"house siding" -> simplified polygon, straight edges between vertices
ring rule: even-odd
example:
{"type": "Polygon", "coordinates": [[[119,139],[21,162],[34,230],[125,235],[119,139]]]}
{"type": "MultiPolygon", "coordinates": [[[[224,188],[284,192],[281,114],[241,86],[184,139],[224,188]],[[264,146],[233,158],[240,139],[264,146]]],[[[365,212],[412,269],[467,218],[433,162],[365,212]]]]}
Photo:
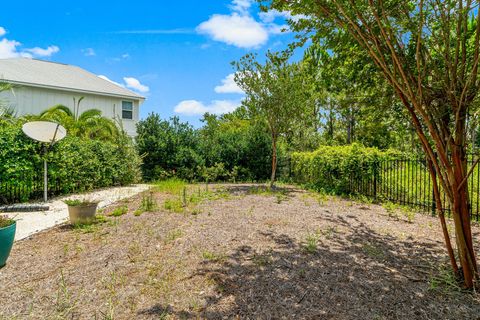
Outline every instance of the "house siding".
{"type": "Polygon", "coordinates": [[[89,109],[98,109],[102,111],[103,116],[113,119],[121,119],[122,113],[122,101],[133,101],[133,120],[122,119],[124,130],[131,136],[136,136],[136,125],[139,119],[139,114],[140,100],[133,98],[124,98],[74,92],[74,91],[61,90],[24,86],[13,88],[13,92],[0,92],[0,99],[13,108],[17,116],[21,116],[29,114],[37,115],[51,107],[58,104],[64,105],[72,109],[74,104],[73,98],[77,100],[81,97],[85,97],[80,104],[80,113],[89,109]]]}

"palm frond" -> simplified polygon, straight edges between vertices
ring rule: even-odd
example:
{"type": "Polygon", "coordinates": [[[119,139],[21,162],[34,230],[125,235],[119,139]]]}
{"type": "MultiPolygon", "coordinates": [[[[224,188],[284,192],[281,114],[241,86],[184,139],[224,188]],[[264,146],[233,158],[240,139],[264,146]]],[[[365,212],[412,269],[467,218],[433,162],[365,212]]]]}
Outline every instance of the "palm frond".
{"type": "Polygon", "coordinates": [[[82,122],[86,121],[91,118],[101,117],[102,116],[102,112],[100,110],[96,109],[89,109],[84,112],[78,117],[77,121],[82,122]]]}
{"type": "Polygon", "coordinates": [[[58,115],[64,116],[73,117],[73,112],[71,109],[64,105],[58,104],[44,111],[40,114],[40,118],[46,119],[53,116],[58,115]]]}

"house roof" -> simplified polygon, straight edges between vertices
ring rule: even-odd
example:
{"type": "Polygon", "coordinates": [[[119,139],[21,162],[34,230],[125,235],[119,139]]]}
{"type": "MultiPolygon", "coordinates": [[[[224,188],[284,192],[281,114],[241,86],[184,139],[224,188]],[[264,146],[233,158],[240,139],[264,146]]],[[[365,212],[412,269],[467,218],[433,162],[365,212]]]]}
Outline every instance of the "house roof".
{"type": "Polygon", "coordinates": [[[143,100],[145,98],[136,93],[102,78],[79,67],[71,65],[33,59],[21,58],[15,58],[13,59],[0,59],[0,80],[21,85],[40,87],[78,92],[122,97],[143,100]]]}

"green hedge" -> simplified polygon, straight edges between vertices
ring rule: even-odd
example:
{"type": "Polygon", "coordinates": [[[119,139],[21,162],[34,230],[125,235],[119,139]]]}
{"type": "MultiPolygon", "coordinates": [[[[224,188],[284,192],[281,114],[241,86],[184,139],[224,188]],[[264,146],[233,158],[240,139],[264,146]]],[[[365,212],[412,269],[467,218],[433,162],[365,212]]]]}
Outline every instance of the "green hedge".
{"type": "Polygon", "coordinates": [[[391,151],[383,152],[375,148],[367,148],[357,144],[345,146],[323,146],[313,152],[299,152],[293,153],[291,162],[293,179],[297,182],[304,184],[311,188],[339,194],[349,193],[351,179],[366,180],[373,176],[374,171],[378,169],[380,161],[386,159],[395,157],[398,153],[391,151]]]}
{"type": "MultiPolygon", "coordinates": [[[[112,142],[84,139],[69,136],[51,148],[47,156],[49,167],[50,194],[55,195],[86,191],[105,187],[131,184],[139,181],[141,160],[129,138],[121,137],[117,142],[112,142]]],[[[22,202],[38,198],[43,185],[43,162],[41,145],[26,137],[21,130],[22,120],[14,122],[0,121],[0,203],[22,202]]]]}

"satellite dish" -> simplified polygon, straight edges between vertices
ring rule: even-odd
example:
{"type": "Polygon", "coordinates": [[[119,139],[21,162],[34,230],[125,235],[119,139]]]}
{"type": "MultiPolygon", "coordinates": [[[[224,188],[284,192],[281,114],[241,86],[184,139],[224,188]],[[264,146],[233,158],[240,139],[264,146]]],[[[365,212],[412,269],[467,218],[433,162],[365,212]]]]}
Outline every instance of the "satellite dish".
{"type": "Polygon", "coordinates": [[[65,137],[67,132],[65,128],[59,124],[53,122],[43,121],[34,121],[32,122],[25,123],[22,127],[23,132],[28,136],[34,140],[46,143],[54,143],[59,141],[65,137]]]}
{"type": "MultiPolygon", "coordinates": [[[[34,140],[45,143],[49,143],[52,145],[65,137],[67,132],[65,128],[59,124],[53,122],[43,121],[35,121],[26,123],[22,126],[22,130],[26,135],[34,140]]],[[[48,198],[48,179],[47,174],[48,170],[46,157],[44,160],[44,202],[47,202],[48,198]]]]}

